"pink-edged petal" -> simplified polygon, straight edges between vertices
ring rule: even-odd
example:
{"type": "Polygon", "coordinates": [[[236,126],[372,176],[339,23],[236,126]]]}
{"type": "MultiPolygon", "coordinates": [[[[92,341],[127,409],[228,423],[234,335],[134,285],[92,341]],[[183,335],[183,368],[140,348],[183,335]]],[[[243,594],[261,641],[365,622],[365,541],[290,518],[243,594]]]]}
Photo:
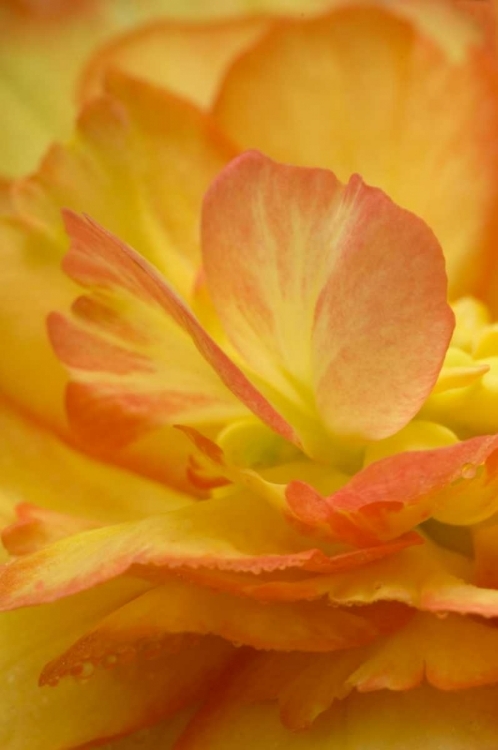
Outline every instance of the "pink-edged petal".
{"type": "Polygon", "coordinates": [[[442,252],[433,234],[420,219],[393,204],[382,191],[366,186],[357,175],[344,187],[330,171],[282,166],[255,152],[248,152],[230,164],[213,183],[204,200],[202,235],[204,265],[210,293],[228,336],[256,374],[284,394],[312,423],[323,422],[331,433],[374,440],[394,433],[417,412],[437,379],[453,326],[453,316],[446,302],[446,280],[442,252]]]}
{"type": "Polygon", "coordinates": [[[442,522],[459,525],[474,524],[491,517],[498,511],[498,436],[483,436],[445,447],[424,451],[411,451],[391,456],[371,464],[357,474],[343,487],[333,494],[325,498],[308,484],[296,481],[287,485],[286,498],[290,509],[297,519],[313,528],[328,527],[342,539],[361,546],[379,539],[385,540],[394,538],[433,516],[442,522]]]}
{"type": "Polygon", "coordinates": [[[266,605],[236,596],[211,591],[172,579],[161,586],[157,586],[111,613],[47,665],[41,675],[41,684],[46,684],[71,674],[78,666],[89,662],[98,667],[109,665],[108,657],[125,650],[129,651],[129,661],[140,659],[140,651],[174,651],[196,640],[199,636],[216,635],[234,644],[251,646],[263,650],[316,652],[321,653],[371,643],[379,634],[379,629],[368,618],[369,608],[331,608],[326,602],[272,603],[266,605]]]}
{"type": "Polygon", "coordinates": [[[84,219],[71,212],[65,212],[66,226],[72,241],[71,249],[63,261],[64,270],[73,279],[90,290],[90,295],[80,298],[73,307],[74,319],[55,313],[49,317],[49,333],[56,352],[74,375],[66,393],[69,418],[86,439],[126,442],[154,426],[173,421],[214,422],[245,413],[244,403],[274,429],[288,439],[298,442],[294,432],[206,332],[181,299],[153,267],[134,251],[90,219],[84,219]]]}
{"type": "MultiPolygon", "coordinates": [[[[104,527],[78,533],[54,542],[32,553],[13,560],[0,567],[0,611],[56,600],[91,587],[130,571],[148,576],[160,566],[166,571],[193,567],[220,570],[258,573],[301,569],[324,573],[368,561],[354,556],[348,560],[344,559],[345,546],[325,544],[302,535],[287,522],[280,512],[252,493],[241,493],[212,499],[139,521],[104,527]]],[[[395,551],[388,546],[384,552],[395,551]]]]}

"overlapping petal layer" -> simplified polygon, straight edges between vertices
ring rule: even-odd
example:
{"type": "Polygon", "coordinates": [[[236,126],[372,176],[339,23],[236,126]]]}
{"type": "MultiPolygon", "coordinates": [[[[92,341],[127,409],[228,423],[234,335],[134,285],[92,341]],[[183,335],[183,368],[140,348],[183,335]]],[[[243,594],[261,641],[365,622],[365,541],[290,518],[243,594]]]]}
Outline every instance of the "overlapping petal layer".
{"type": "Polygon", "coordinates": [[[55,314],[48,321],[55,352],[72,371],[77,382],[68,386],[68,413],[82,433],[106,440],[105,430],[124,443],[155,424],[174,420],[186,422],[220,421],[237,414],[237,408],[181,332],[176,333],[167,317],[161,326],[161,311],[189,335],[199,351],[233,393],[281,436],[324,458],[331,446],[319,446],[322,432],[363,440],[387,436],[405,424],[419,408],[435,382],[452,332],[453,318],[444,298],[445,278],[440,250],[432,234],[412,215],[394,206],[381,192],[366,188],[358,178],[343,188],[329,172],[286,168],[252,152],[232,164],[216,181],[205,199],[202,230],[204,266],[207,286],[227,334],[259,381],[270,386],[268,402],[224,353],[160,276],[129,248],[94,225],[71,216],[66,220],[73,247],[64,262],[65,271],[76,281],[93,290],[93,296],[78,299],[73,312],[98,326],[94,331],[55,314]],[[141,312],[129,295],[142,304],[142,329],[135,322],[141,312]],[[291,424],[270,406],[273,400],[291,424]]]}
{"type": "Polygon", "coordinates": [[[73,243],[64,263],[65,270],[74,280],[98,292],[111,292],[105,298],[106,310],[97,307],[99,300],[92,297],[80,300],[86,311],[90,305],[93,320],[99,324],[96,332],[81,330],[56,313],[49,318],[49,331],[56,353],[76,374],[77,382],[70,384],[67,393],[68,412],[74,423],[84,434],[90,430],[91,437],[105,430],[110,432],[110,438],[126,442],[135,437],[138,430],[145,430],[155,423],[179,421],[195,422],[210,421],[216,423],[245,413],[240,403],[245,404],[286,438],[298,442],[292,429],[251,384],[244,374],[207,333],[174,290],[139,255],[89,220],[85,221],[71,214],[66,222],[73,243]],[[110,327],[106,323],[123,305],[123,291],[148,306],[142,314],[147,323],[146,330],[136,331],[134,309],[120,316],[120,334],[125,341],[131,339],[133,350],[129,351],[96,335],[110,327]],[[130,382],[122,377],[131,374],[130,382]],[[114,382],[109,378],[118,375],[114,382]],[[91,376],[85,379],[87,370],[91,376]]]}
{"type": "MultiPolygon", "coordinates": [[[[61,206],[89,212],[96,218],[106,219],[107,226],[138,247],[142,254],[170,273],[170,279],[188,295],[194,281],[199,255],[197,233],[202,197],[211,179],[233,153],[206,118],[165,94],[132,82],[113,79],[113,95],[88,106],[82,116],[74,143],[67,147],[54,147],[37,176],[12,186],[10,216],[1,221],[0,231],[5,273],[5,281],[0,314],[0,336],[3,354],[0,370],[1,390],[59,432],[67,432],[63,403],[64,373],[52,351],[46,336],[45,319],[50,311],[66,309],[76,297],[75,288],[61,272],[60,262],[68,245],[60,215],[61,206]],[[32,388],[32,372],[38,375],[38,387],[32,388]]],[[[186,458],[180,435],[173,439],[164,431],[155,439],[145,440],[133,451],[107,454],[107,458],[124,461],[143,471],[185,485],[184,475],[186,458]],[[172,457],[164,456],[163,445],[167,440],[172,457]]]]}
{"type": "MultiPolygon", "coordinates": [[[[224,68],[265,24],[264,17],[271,14],[296,16],[302,14],[302,0],[269,0],[254,3],[238,0],[226,0],[214,3],[161,0],[132,0],[124,4],[119,0],[73,0],[69,3],[58,1],[5,0],[0,11],[0,104],[4,114],[0,123],[0,134],[3,145],[1,175],[18,176],[33,171],[51,143],[69,137],[77,112],[76,107],[78,82],[91,55],[103,44],[105,49],[97,54],[91,71],[118,55],[123,68],[135,62],[134,52],[140,56],[140,68],[145,62],[156,69],[157,81],[189,93],[210,81],[215,89],[224,68]],[[195,29],[200,20],[206,22],[207,32],[195,29]],[[153,26],[149,32],[148,24],[158,23],[159,39],[153,26]],[[123,41],[115,45],[115,37],[124,32],[123,41]],[[167,31],[163,38],[161,22],[164,18],[167,31]],[[149,45],[145,49],[140,43],[145,36],[149,45]],[[215,23],[218,18],[221,29],[217,34],[215,23]],[[143,24],[143,32],[134,33],[143,24]]],[[[306,14],[315,15],[328,6],[327,0],[311,0],[306,5],[306,14]]]]}
{"type": "Polygon", "coordinates": [[[236,701],[213,700],[173,746],[173,750],[230,750],[233,746],[233,736],[238,737],[238,747],[247,750],[265,741],[268,746],[284,750],[334,750],[338,747],[346,747],[350,750],[376,750],[380,747],[390,750],[398,750],[401,737],[404,750],[415,750],[437,744],[450,750],[466,750],[470,747],[493,747],[498,729],[496,714],[496,703],[498,696],[497,688],[486,688],[447,693],[427,686],[401,694],[385,691],[364,695],[354,695],[338,704],[316,722],[312,729],[300,733],[290,731],[282,725],[275,703],[258,703],[246,704],[236,701]]]}
{"type": "Polygon", "coordinates": [[[327,572],[357,567],[416,541],[410,537],[380,549],[374,548],[370,559],[369,551],[348,555],[350,548],[344,545],[322,545],[301,535],[288,524],[279,512],[255,496],[240,494],[199,503],[137,522],[103,527],[70,536],[10,562],[0,570],[0,608],[5,610],[54,600],[93,586],[124,573],[134,566],[161,566],[172,569],[187,567],[234,571],[248,571],[257,573],[296,569],[327,572]]]}
{"type": "Polygon", "coordinates": [[[42,685],[71,674],[80,665],[88,662],[98,666],[105,665],[116,652],[128,650],[130,659],[136,658],[139,649],[159,652],[173,647],[169,644],[183,644],[187,649],[194,635],[216,634],[237,646],[248,645],[260,649],[281,651],[328,652],[368,643],[380,634],[374,623],[369,621],[369,608],[362,608],[355,611],[328,607],[322,603],[270,603],[264,607],[250,600],[210,591],[185,583],[172,580],[143,594],[105,618],[91,631],[45,667],[41,676],[42,685]]]}
{"type": "Polygon", "coordinates": [[[60,439],[4,401],[0,399],[0,430],[2,437],[2,447],[0,451],[0,468],[2,492],[11,507],[23,503],[36,504],[43,509],[70,514],[105,524],[139,519],[196,502],[190,495],[184,495],[153,481],[86,456],[60,439]]]}
{"type": "Polygon", "coordinates": [[[169,22],[158,22],[124,35],[103,46],[90,60],[81,76],[79,84],[79,95],[83,102],[101,93],[108,73],[113,70],[123,71],[132,76],[167,89],[205,108],[213,103],[224,75],[230,63],[244,51],[252,46],[271,27],[271,20],[263,18],[252,17],[238,21],[204,24],[169,22]]]}
{"type": "Polygon", "coordinates": [[[57,747],[79,747],[103,738],[126,733],[160,719],[198,699],[224,666],[232,648],[220,641],[208,640],[176,655],[165,654],[156,660],[129,664],[119,661],[112,671],[100,670],[88,683],[89,667],[73,672],[78,679],[67,680],[56,689],[39,687],[37,678],[46,662],[109,612],[144,591],[144,584],[131,579],[118,581],[62,602],[37,608],[36,613],[29,609],[0,616],[0,633],[3,643],[8,643],[8,648],[2,649],[2,716],[0,720],[0,741],[3,747],[21,750],[29,746],[47,750],[57,747]],[[139,682],[148,689],[137,690],[139,682]]]}
{"type": "Polygon", "coordinates": [[[150,62],[168,64],[152,79],[207,107],[232,56],[239,53],[213,110],[239,142],[262,145],[287,161],[331,167],[346,179],[354,167],[428,221],[445,247],[453,290],[479,282],[473,259],[492,245],[491,206],[495,196],[496,81],[478,31],[447,2],[335,1],[328,15],[313,21],[247,21],[202,28],[158,24],[107,47],[88,67],[86,89],[104,95],[85,107],[74,143],[54,148],[38,175],[13,185],[0,184],[1,237],[10,269],[2,311],[4,367],[0,367],[0,425],[9,445],[0,454],[2,541],[14,558],[0,569],[0,609],[29,608],[0,614],[0,633],[14,647],[4,655],[5,717],[0,722],[0,744],[14,748],[90,747],[112,738],[109,748],[129,748],[122,736],[176,713],[178,721],[168,730],[138,732],[136,743],[179,750],[263,747],[369,750],[442,746],[447,750],[495,747],[498,593],[496,589],[497,443],[495,419],[496,332],[485,312],[465,299],[457,308],[458,328],[440,371],[451,330],[440,247],[423,222],[356,177],[345,188],[326,170],[283,167],[258,154],[244,155],[221,174],[207,193],[202,222],[203,256],[198,238],[201,199],[211,179],[235,153],[212,119],[185,102],[111,70],[115,66],[139,77],[150,62]],[[42,335],[41,318],[52,309],[49,329],[57,354],[70,370],[69,415],[88,454],[79,453],[63,419],[62,397],[65,380],[42,335]],[[62,275],[57,266],[67,245],[59,215],[62,201],[117,233],[115,238],[91,220],[67,213],[71,247],[62,275]],[[102,461],[102,457],[196,492],[190,498],[102,461]],[[170,66],[179,54],[190,75],[170,66]],[[41,377],[33,389],[34,363],[41,377]]]}
{"type": "Polygon", "coordinates": [[[495,133],[497,125],[496,71],[486,52],[478,49],[479,37],[474,26],[448,2],[388,2],[340,3],[327,19],[278,26],[236,62],[229,71],[214,110],[217,119],[243,148],[258,148],[280,161],[331,168],[343,182],[358,171],[368,183],[383,188],[396,202],[420,215],[436,233],[446,256],[452,298],[473,288],[486,277],[486,254],[492,254],[496,242],[495,207],[497,196],[497,154],[495,133]]]}

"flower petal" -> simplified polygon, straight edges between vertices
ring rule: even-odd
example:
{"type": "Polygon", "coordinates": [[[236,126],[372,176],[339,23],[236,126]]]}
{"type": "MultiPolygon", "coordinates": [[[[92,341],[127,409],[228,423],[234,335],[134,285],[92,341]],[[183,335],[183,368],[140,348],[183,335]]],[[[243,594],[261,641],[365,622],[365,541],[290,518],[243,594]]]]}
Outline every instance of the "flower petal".
{"type": "Polygon", "coordinates": [[[362,665],[347,678],[347,683],[361,692],[384,689],[395,690],[407,690],[420,685],[423,680],[441,690],[456,690],[496,683],[498,679],[498,631],[494,627],[457,615],[449,615],[445,620],[426,614],[419,614],[403,628],[372,647],[365,649],[367,656],[362,665]]]}
{"type": "Polygon", "coordinates": [[[82,438],[105,444],[126,444],[153,427],[169,421],[217,422],[244,414],[244,409],[201,356],[186,333],[164,310],[160,284],[147,269],[139,257],[97,226],[71,213],[66,213],[66,228],[73,244],[62,265],[69,276],[90,289],[90,295],[79,298],[73,306],[74,317],[70,318],[55,312],[48,317],[49,334],[56,353],[75,375],[77,382],[69,385],[67,392],[67,405],[69,416],[82,438]]]}
{"type": "Polygon", "coordinates": [[[137,522],[99,528],[62,539],[34,553],[12,561],[0,568],[0,609],[8,609],[58,599],[117,576],[135,566],[163,567],[170,570],[180,567],[203,567],[224,570],[260,572],[293,569],[324,571],[336,569],[335,556],[343,552],[344,546],[324,546],[324,552],[312,541],[301,535],[286,522],[278,511],[256,496],[239,494],[201,502],[158,516],[152,516],[137,522]]]}
{"type": "Polygon", "coordinates": [[[424,682],[440,690],[459,690],[495,683],[498,666],[495,643],[498,636],[496,629],[468,618],[453,615],[443,620],[434,616],[420,613],[405,619],[405,623],[384,637],[364,646],[328,654],[260,654],[248,662],[247,666],[230,680],[232,696],[242,703],[257,700],[278,700],[281,719],[286,727],[294,731],[308,729],[338,700],[342,701],[355,690],[362,692],[385,690],[401,691],[414,689],[424,682]]]}
{"type": "Polygon", "coordinates": [[[91,304],[93,322],[98,324],[96,332],[80,331],[59,315],[49,316],[49,333],[56,352],[72,372],[76,382],[69,385],[67,399],[69,418],[84,437],[98,440],[127,442],[156,424],[175,421],[218,421],[245,413],[243,406],[234,398],[231,392],[285,438],[298,442],[292,429],[255,388],[203,328],[171,286],[138,254],[89,219],[85,220],[72,213],[66,213],[66,226],[72,240],[71,248],[64,261],[64,269],[72,279],[92,290],[107,292],[105,314],[95,310],[95,297],[83,298],[86,308],[91,304]],[[130,339],[135,348],[130,351],[100,338],[98,326],[108,335],[108,317],[117,318],[126,345],[130,339]],[[130,295],[142,305],[129,307],[130,295]],[[123,302],[128,304],[128,310],[122,315],[123,302]],[[136,318],[145,321],[136,329],[136,318]],[[136,336],[142,339],[137,347],[136,336]]]}
{"type": "Polygon", "coordinates": [[[56,512],[25,503],[16,506],[17,521],[2,529],[0,536],[4,548],[13,556],[17,556],[33,552],[54,541],[99,526],[99,524],[84,518],[56,512]]]}
{"type": "MultiPolygon", "coordinates": [[[[32,0],[8,0],[2,3],[2,23],[0,31],[0,104],[3,114],[0,123],[0,137],[3,145],[0,171],[10,176],[22,175],[32,171],[53,141],[66,139],[70,134],[77,114],[74,95],[77,82],[89,56],[102,44],[128,29],[135,29],[142,24],[160,19],[176,18],[185,21],[197,21],[230,16],[239,17],[248,13],[247,5],[236,1],[222,6],[178,3],[171,4],[171,0],[133,0],[125,5],[119,0],[78,0],[69,3],[32,0]]],[[[277,0],[268,7],[268,11],[285,12],[287,3],[277,0]]],[[[298,0],[295,13],[303,1],[298,0]]],[[[318,7],[326,3],[315,0],[318,7]]]]}
{"type": "Polygon", "coordinates": [[[1,491],[10,499],[12,505],[27,502],[48,510],[90,519],[103,523],[116,523],[135,520],[191,504],[193,499],[158,483],[111,465],[100,462],[76,450],[58,437],[15,409],[4,400],[0,398],[0,432],[2,436],[2,447],[0,454],[1,491]]]}
{"type": "Polygon", "coordinates": [[[462,556],[437,547],[426,540],[424,545],[407,549],[377,561],[373,560],[358,573],[355,568],[297,580],[271,580],[258,578],[252,575],[219,571],[187,571],[187,578],[221,590],[255,598],[261,601],[287,601],[312,600],[327,596],[334,605],[370,604],[378,602],[397,602],[428,612],[443,614],[450,612],[493,618],[498,616],[498,591],[493,588],[481,588],[473,583],[472,569],[468,559],[462,556]]]}
{"type": "Polygon", "coordinates": [[[197,232],[202,197],[212,178],[233,155],[233,151],[209,120],[193,108],[146,85],[115,76],[110,83],[112,94],[91,103],[83,110],[74,142],[66,147],[54,146],[36,176],[13,186],[16,214],[0,222],[0,235],[5,268],[5,289],[0,310],[0,327],[3,356],[0,365],[0,385],[7,394],[59,429],[65,429],[63,409],[63,371],[48,344],[44,320],[50,311],[68,307],[77,290],[60,271],[60,262],[68,246],[60,214],[61,207],[87,212],[141,250],[143,256],[153,261],[185,295],[189,295],[196,275],[200,254],[197,232]],[[33,389],[33,371],[39,374],[39,385],[33,389]]]}
{"type": "Polygon", "coordinates": [[[237,20],[205,24],[158,21],[113,39],[98,50],[86,66],[80,79],[79,90],[80,99],[84,101],[102,93],[106,75],[109,70],[120,70],[132,76],[164,88],[205,108],[209,107],[213,102],[221,81],[230,63],[244,51],[252,46],[271,26],[268,19],[254,17],[237,20]]]}
{"type": "Polygon", "coordinates": [[[352,173],[359,172],[368,183],[382,188],[395,202],[421,216],[434,231],[446,256],[452,298],[476,288],[487,275],[486,256],[492,257],[496,243],[495,207],[498,187],[497,150],[498,108],[495,67],[484,49],[477,49],[481,37],[475,25],[448,3],[417,0],[352,4],[345,1],[334,3],[335,10],[326,17],[299,24],[281,24],[231,66],[214,111],[223,128],[244,148],[257,148],[282,162],[331,168],[344,183],[352,173]]]}
{"type": "Polygon", "coordinates": [[[307,483],[294,481],[287,486],[286,497],[291,512],[301,521],[311,527],[328,526],[341,538],[353,544],[373,543],[376,538],[387,540],[407,531],[432,516],[441,522],[459,525],[474,524],[491,517],[498,511],[497,487],[498,483],[498,436],[483,436],[433,450],[400,453],[372,463],[356,475],[344,486],[325,499],[307,483]]]}
{"type": "Polygon", "coordinates": [[[172,580],[165,584],[155,587],[104,618],[100,623],[44,668],[40,680],[43,686],[73,673],[79,665],[91,662],[95,667],[109,664],[109,657],[126,650],[130,660],[140,659],[140,651],[159,654],[167,650],[174,652],[180,643],[187,648],[194,635],[218,635],[238,646],[247,645],[260,649],[282,651],[327,652],[370,643],[380,633],[359,607],[356,611],[328,607],[325,603],[261,604],[250,600],[210,591],[177,581],[172,580]]]}
{"type": "Polygon", "coordinates": [[[230,656],[231,648],[220,641],[208,640],[171,658],[171,654],[138,665],[120,664],[113,670],[99,670],[88,680],[83,676],[91,671],[88,666],[79,680],[67,679],[56,688],[38,686],[37,677],[45,663],[63,650],[106,615],[144,590],[143,583],[131,580],[121,580],[57,603],[0,615],[0,638],[8,647],[1,650],[0,688],[2,693],[2,714],[0,720],[0,745],[10,750],[71,748],[129,732],[158,720],[199,699],[230,656]],[[148,689],[136,689],[141,685],[148,689]]]}
{"type": "MultiPolygon", "coordinates": [[[[0,389],[60,434],[68,435],[64,403],[65,373],[50,347],[44,321],[51,310],[68,309],[78,290],[61,271],[60,262],[68,246],[59,210],[64,206],[80,211],[88,211],[137,247],[188,294],[196,276],[199,258],[198,225],[202,197],[212,178],[233,155],[233,151],[206,116],[162,92],[115,75],[109,83],[113,93],[84,107],[74,139],[69,145],[54,147],[37,174],[29,179],[15,183],[10,187],[11,215],[0,220],[0,241],[4,266],[4,290],[0,307],[0,389]],[[33,375],[36,371],[38,384],[33,388],[33,375]]],[[[105,460],[122,463],[142,473],[185,488],[186,452],[187,442],[166,426],[126,448],[105,452],[105,460]]]]}
{"type": "Polygon", "coordinates": [[[414,216],[394,205],[381,191],[369,188],[356,176],[344,188],[330,172],[282,166],[253,151],[234,161],[216,180],[205,197],[202,227],[203,257],[208,286],[217,312],[231,341],[258,376],[266,380],[306,414],[310,441],[320,419],[332,433],[355,438],[378,439],[397,431],[417,412],[436,380],[451,334],[454,319],[446,301],[446,279],[441,251],[432,233],[414,216]]]}
{"type": "Polygon", "coordinates": [[[237,737],[237,748],[247,750],[260,746],[280,748],[287,750],[333,750],[344,747],[350,750],[399,750],[401,738],[403,750],[419,750],[423,747],[443,747],[447,750],[488,750],[494,747],[498,730],[498,720],[496,714],[497,688],[487,688],[466,690],[449,693],[425,686],[402,694],[383,691],[364,695],[353,694],[317,720],[311,729],[301,732],[289,731],[281,722],[276,703],[244,703],[230,694],[226,697],[220,692],[197,714],[172,750],[232,750],[233,738],[237,737]]]}

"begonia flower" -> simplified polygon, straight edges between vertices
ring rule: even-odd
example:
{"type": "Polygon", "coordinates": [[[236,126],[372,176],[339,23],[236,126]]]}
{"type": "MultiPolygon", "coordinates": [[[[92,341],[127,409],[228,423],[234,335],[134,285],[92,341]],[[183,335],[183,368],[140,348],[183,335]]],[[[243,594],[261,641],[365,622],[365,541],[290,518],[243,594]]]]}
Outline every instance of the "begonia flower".
{"type": "Polygon", "coordinates": [[[6,562],[0,568],[0,631],[3,637],[1,746],[11,750],[104,747],[181,750],[381,748],[491,749],[498,739],[498,559],[497,323],[490,303],[496,252],[498,80],[488,4],[477,25],[463,3],[336,0],[324,15],[299,19],[255,18],[189,28],[162,22],[115,40],[90,58],[80,81],[81,112],[72,141],[52,147],[35,174],[6,184],[1,192],[0,241],[5,260],[0,315],[1,534],[6,562]],[[205,51],[183,76],[172,62],[193,60],[196,49],[205,51]]]}

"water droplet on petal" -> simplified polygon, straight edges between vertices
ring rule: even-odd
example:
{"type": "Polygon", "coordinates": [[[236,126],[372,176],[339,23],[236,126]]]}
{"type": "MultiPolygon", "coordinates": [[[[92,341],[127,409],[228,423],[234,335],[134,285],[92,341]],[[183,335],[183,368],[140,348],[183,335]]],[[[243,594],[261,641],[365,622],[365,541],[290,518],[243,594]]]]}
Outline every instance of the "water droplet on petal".
{"type": "Polygon", "coordinates": [[[477,471],[477,466],[472,463],[465,463],[461,469],[461,476],[465,479],[472,479],[476,477],[477,471]]]}
{"type": "Polygon", "coordinates": [[[109,669],[115,666],[118,660],[117,656],[114,654],[108,654],[102,659],[102,664],[104,668],[109,669]]]}
{"type": "Polygon", "coordinates": [[[91,661],[86,661],[75,665],[70,669],[70,674],[80,681],[86,681],[93,675],[95,668],[91,661]]]}

